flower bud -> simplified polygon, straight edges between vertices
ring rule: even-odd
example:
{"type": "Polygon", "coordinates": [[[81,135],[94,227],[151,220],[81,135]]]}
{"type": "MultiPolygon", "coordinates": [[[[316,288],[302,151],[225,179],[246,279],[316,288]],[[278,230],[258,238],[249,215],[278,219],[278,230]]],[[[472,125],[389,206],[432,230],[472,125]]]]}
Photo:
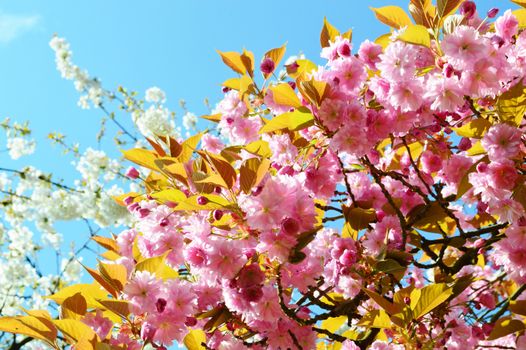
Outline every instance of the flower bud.
{"type": "Polygon", "coordinates": [[[476,11],[476,4],[472,1],[464,1],[460,7],[460,14],[464,16],[467,19],[471,19],[474,15],[476,11]]]}
{"type": "Polygon", "coordinates": [[[197,319],[194,317],[187,317],[185,321],[185,325],[188,327],[192,327],[196,325],[197,323],[197,319]]]}
{"type": "Polygon", "coordinates": [[[151,212],[150,209],[144,208],[142,208],[138,210],[139,216],[141,219],[147,217],[150,213],[151,212]]]}
{"type": "Polygon", "coordinates": [[[126,206],[128,206],[132,204],[134,200],[134,197],[130,196],[127,196],[123,201],[126,206]]]}
{"type": "Polygon", "coordinates": [[[262,60],[260,67],[261,72],[266,75],[270,74],[274,71],[275,67],[275,63],[274,62],[271,58],[267,57],[262,60]]]}
{"type": "Polygon", "coordinates": [[[299,230],[300,228],[299,223],[296,219],[287,217],[281,223],[281,227],[282,231],[286,233],[291,235],[296,234],[299,230]]]}
{"type": "Polygon", "coordinates": [[[218,221],[222,218],[224,214],[222,210],[217,209],[213,211],[213,216],[214,220],[218,221]]]}
{"type": "Polygon", "coordinates": [[[492,18],[497,17],[495,16],[499,13],[499,9],[497,8],[490,8],[492,9],[488,10],[487,15],[488,18],[492,18]]]}
{"type": "Polygon", "coordinates": [[[197,199],[197,203],[200,205],[206,205],[208,203],[208,199],[207,198],[203,196],[199,196],[197,199]]]}
{"type": "Polygon", "coordinates": [[[465,151],[471,148],[472,144],[471,140],[469,138],[465,137],[463,137],[460,141],[458,145],[458,149],[462,151],[465,151]]]}
{"type": "Polygon", "coordinates": [[[126,176],[131,179],[135,179],[139,178],[140,174],[137,169],[131,166],[126,170],[125,175],[126,176]]]}
{"type": "Polygon", "coordinates": [[[161,313],[165,310],[167,303],[167,301],[163,298],[158,298],[155,305],[158,312],[161,313]]]}
{"type": "Polygon", "coordinates": [[[157,329],[149,323],[145,322],[146,323],[143,323],[140,334],[142,340],[146,342],[152,341],[153,338],[157,329]]]}

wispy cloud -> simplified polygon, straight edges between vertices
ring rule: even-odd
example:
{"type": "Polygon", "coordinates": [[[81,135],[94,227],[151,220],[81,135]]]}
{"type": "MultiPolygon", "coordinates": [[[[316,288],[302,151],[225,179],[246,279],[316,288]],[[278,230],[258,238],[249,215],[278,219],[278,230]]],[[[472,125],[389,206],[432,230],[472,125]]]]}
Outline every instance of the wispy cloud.
{"type": "Polygon", "coordinates": [[[6,44],[10,42],[15,39],[22,34],[34,28],[38,24],[40,20],[40,16],[36,15],[21,15],[11,14],[5,13],[0,11],[0,43],[6,44]]]}

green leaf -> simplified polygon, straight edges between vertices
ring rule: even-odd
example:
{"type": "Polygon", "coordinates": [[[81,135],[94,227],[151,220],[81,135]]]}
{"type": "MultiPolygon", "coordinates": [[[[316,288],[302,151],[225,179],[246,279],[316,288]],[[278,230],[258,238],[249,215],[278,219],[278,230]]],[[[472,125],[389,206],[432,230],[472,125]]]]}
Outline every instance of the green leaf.
{"type": "MultiPolygon", "coordinates": [[[[498,99],[497,104],[497,111],[500,118],[503,122],[517,126],[520,126],[524,115],[526,111],[526,88],[521,81],[514,86],[509,90],[501,95],[498,99]]],[[[526,9],[519,11],[524,11],[526,17],[526,9]]]]}
{"type": "Polygon", "coordinates": [[[376,18],[383,23],[391,27],[398,29],[412,24],[411,20],[405,11],[401,8],[397,6],[387,6],[379,8],[371,8],[375,14],[376,18]]]}
{"type": "Polygon", "coordinates": [[[259,132],[260,134],[267,133],[283,129],[287,129],[292,131],[299,130],[306,128],[314,124],[314,117],[311,112],[306,110],[302,108],[301,110],[296,110],[292,112],[284,113],[273,118],[263,126],[259,132]]]}
{"type": "Polygon", "coordinates": [[[444,283],[439,283],[437,284],[430,285],[420,289],[415,289],[411,294],[411,304],[413,311],[415,319],[418,319],[423,316],[427,314],[444,302],[453,294],[453,290],[444,283]]]}
{"type": "Polygon", "coordinates": [[[409,25],[398,37],[398,39],[407,43],[427,47],[429,48],[431,45],[430,35],[425,26],[419,25],[409,25]]]}

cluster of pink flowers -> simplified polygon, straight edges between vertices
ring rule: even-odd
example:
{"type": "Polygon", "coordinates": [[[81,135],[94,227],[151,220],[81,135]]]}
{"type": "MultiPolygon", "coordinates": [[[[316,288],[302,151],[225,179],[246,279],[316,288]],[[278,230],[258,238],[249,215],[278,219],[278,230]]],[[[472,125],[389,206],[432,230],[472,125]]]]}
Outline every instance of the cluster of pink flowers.
{"type": "MultiPolygon", "coordinates": [[[[203,210],[173,210],[178,204],[150,198],[137,202],[129,196],[125,201],[138,223],[117,237],[121,258],[115,262],[125,265],[130,277],[121,297],[129,302],[141,337],[124,325],[114,334],[113,344],[126,344],[129,349],[139,349],[145,341],[160,349],[182,340],[189,329],[206,329],[209,349],[315,349],[321,324],[327,318],[348,315],[348,322],[326,338],[343,342],[342,349],[402,349],[409,340],[426,348],[469,349],[479,346],[518,346],[526,341],[511,334],[496,340],[487,340],[495,324],[491,312],[506,296],[504,282],[526,284],[525,166],[524,123],[507,120],[495,107],[500,96],[520,85],[526,74],[526,31],[519,32],[518,21],[509,10],[496,20],[493,30],[480,19],[470,1],[462,5],[463,22],[430,47],[411,44],[398,39],[405,29],[395,32],[387,48],[366,40],[354,54],[351,41],[338,35],[320,54],[328,62],[307,76],[326,85],[327,90],[319,106],[304,98],[293,81],[288,81],[303,106],[313,114],[314,124],[297,132],[293,130],[260,134],[263,113],[277,116],[295,109],[276,103],[270,90],[250,99],[242,99],[236,90],[227,89],[215,112],[222,116],[218,126],[223,139],[209,134],[202,137],[202,149],[218,155],[227,144],[243,146],[259,140],[269,146],[270,171],[249,191],[241,191],[240,174],[231,189],[216,187],[213,192],[233,205],[208,210],[206,195],[194,205],[203,205],[203,210]],[[394,293],[405,287],[421,288],[444,280],[444,273],[455,279],[470,277],[469,285],[449,299],[441,312],[428,313],[413,322],[411,339],[389,327],[381,327],[384,338],[366,343],[346,338],[346,330],[363,331],[366,324],[356,322],[379,306],[362,291],[375,290],[394,301],[394,293]],[[165,256],[166,264],[179,273],[179,278],[164,279],[148,271],[136,271],[138,252],[143,259],[165,256]],[[454,132],[484,118],[487,127],[483,135],[456,136],[454,132]],[[329,307],[349,300],[347,313],[329,307]],[[472,258],[462,260],[470,254],[481,258],[485,267],[472,258]],[[378,261],[392,264],[384,269],[378,261]],[[463,242],[453,244],[452,237],[463,242]]],[[[203,194],[191,175],[198,167],[192,159],[185,166],[190,183],[173,182],[189,199],[203,194]]],[[[263,158],[250,151],[230,149],[239,157],[231,162],[237,171],[246,160],[263,158]]],[[[83,320],[101,333],[107,333],[106,318],[98,317],[83,320]]],[[[268,58],[261,67],[267,73],[275,68],[268,58]]]]}

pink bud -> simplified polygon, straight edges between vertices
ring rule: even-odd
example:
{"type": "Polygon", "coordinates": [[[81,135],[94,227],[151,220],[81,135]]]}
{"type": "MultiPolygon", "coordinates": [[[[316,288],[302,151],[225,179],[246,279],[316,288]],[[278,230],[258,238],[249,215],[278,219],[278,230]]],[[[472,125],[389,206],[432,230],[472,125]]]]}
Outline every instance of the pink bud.
{"type": "Polygon", "coordinates": [[[166,218],[164,218],[160,221],[159,226],[164,227],[165,227],[169,224],[169,220],[166,218]]]}
{"type": "Polygon", "coordinates": [[[490,8],[492,9],[488,10],[487,15],[488,18],[492,18],[497,17],[495,16],[499,13],[499,9],[497,8],[490,8]]]}
{"type": "Polygon", "coordinates": [[[163,298],[158,298],[156,302],[156,308],[159,313],[161,313],[165,310],[167,303],[167,301],[163,298]]]}
{"type": "Polygon", "coordinates": [[[285,66],[288,74],[292,74],[296,73],[298,68],[299,68],[299,65],[296,61],[290,64],[285,66]]]}
{"type": "Polygon", "coordinates": [[[166,201],[164,204],[170,208],[174,208],[178,205],[176,204],[178,203],[170,201],[166,201]]]}
{"type": "Polygon", "coordinates": [[[214,220],[218,221],[222,218],[224,214],[222,210],[217,209],[213,211],[213,214],[214,220]]]}
{"type": "Polygon", "coordinates": [[[296,219],[287,217],[281,223],[281,229],[286,233],[291,235],[296,234],[299,230],[300,228],[299,223],[296,219]]]}
{"type": "Polygon", "coordinates": [[[258,302],[263,296],[263,294],[262,287],[258,285],[247,288],[245,288],[241,289],[241,294],[242,298],[249,302],[258,302]]]}
{"type": "Polygon", "coordinates": [[[482,162],[478,164],[477,163],[477,168],[476,166],[477,172],[482,173],[483,173],[487,170],[488,166],[487,163],[482,162]]]}
{"type": "Polygon", "coordinates": [[[143,341],[151,341],[153,338],[155,334],[157,329],[149,323],[145,322],[146,323],[143,323],[140,334],[143,341]]]}
{"type": "Polygon", "coordinates": [[[192,327],[196,325],[197,323],[197,319],[194,317],[187,317],[185,321],[185,325],[188,327],[192,327]]]}
{"type": "Polygon", "coordinates": [[[266,58],[265,57],[261,63],[260,68],[260,69],[263,74],[270,74],[274,71],[275,67],[275,63],[274,62],[271,58],[267,57],[266,58]]]}
{"type": "Polygon", "coordinates": [[[293,90],[296,89],[296,83],[294,81],[290,81],[286,83],[290,84],[289,85],[293,90]]]}
{"type": "Polygon", "coordinates": [[[410,298],[406,296],[405,298],[404,296],[404,302],[407,306],[408,305],[411,303],[411,299],[410,298]]]}
{"type": "Polygon", "coordinates": [[[206,205],[208,203],[208,199],[207,198],[203,196],[199,196],[197,199],[197,203],[200,205],[206,205]]]}
{"type": "Polygon", "coordinates": [[[151,211],[149,209],[145,208],[142,208],[138,210],[139,214],[140,219],[141,218],[144,218],[148,216],[149,215],[151,211]]]}
{"type": "Polygon", "coordinates": [[[127,177],[131,179],[135,179],[139,178],[140,174],[137,169],[133,167],[129,167],[126,171],[125,174],[127,177]]]}
{"type": "Polygon", "coordinates": [[[464,1],[461,6],[460,9],[460,14],[464,16],[467,19],[471,19],[474,15],[476,11],[476,4],[472,1],[464,1]]]}
{"type": "Polygon", "coordinates": [[[126,196],[128,197],[124,198],[123,202],[128,206],[132,204],[134,200],[134,197],[130,196],[126,196]]]}
{"type": "Polygon", "coordinates": [[[349,43],[345,41],[338,46],[337,50],[338,54],[342,57],[349,57],[351,54],[351,47],[349,43]]]}
{"type": "Polygon", "coordinates": [[[246,266],[240,271],[237,282],[237,286],[241,288],[247,288],[251,287],[255,285],[260,285],[264,281],[265,277],[258,264],[252,264],[247,266],[246,266]]]}
{"type": "Polygon", "coordinates": [[[458,145],[458,149],[462,151],[465,151],[471,148],[472,144],[471,140],[469,138],[463,137],[460,141],[458,145]]]}

